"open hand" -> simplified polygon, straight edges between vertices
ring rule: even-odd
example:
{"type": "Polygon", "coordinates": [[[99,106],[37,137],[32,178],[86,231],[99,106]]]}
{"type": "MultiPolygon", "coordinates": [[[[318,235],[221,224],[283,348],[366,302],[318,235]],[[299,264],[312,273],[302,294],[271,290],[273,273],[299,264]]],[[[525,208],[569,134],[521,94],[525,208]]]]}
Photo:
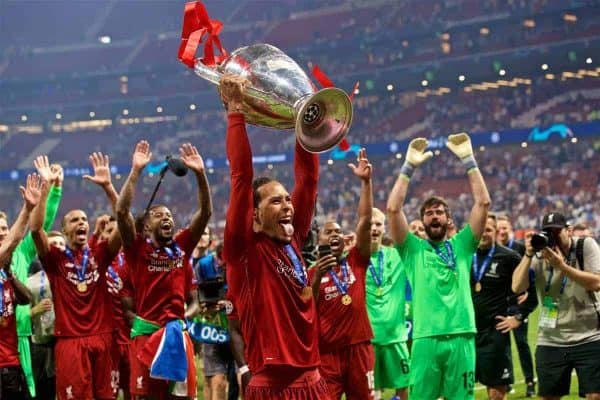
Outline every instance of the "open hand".
{"type": "Polygon", "coordinates": [[[30,174],[27,178],[26,187],[21,186],[20,189],[23,198],[25,202],[26,208],[31,211],[39,202],[41,198],[41,192],[46,187],[47,182],[42,180],[39,175],[35,174],[30,174]]]}
{"type": "Polygon", "coordinates": [[[203,160],[198,151],[196,147],[189,143],[184,143],[180,148],[180,156],[182,160],[187,167],[195,172],[201,172],[205,169],[203,160]]]}
{"type": "Polygon", "coordinates": [[[84,175],[83,179],[90,181],[102,187],[110,186],[111,182],[111,175],[109,161],[109,157],[100,152],[95,152],[89,155],[89,159],[91,163],[93,168],[94,174],[93,176],[88,175],[84,175]]]}
{"type": "Polygon", "coordinates": [[[144,140],[137,143],[133,154],[132,163],[132,169],[139,171],[143,170],[150,161],[152,157],[152,154],[150,150],[150,146],[148,142],[144,140]]]}
{"type": "Polygon", "coordinates": [[[454,134],[448,136],[448,140],[446,146],[461,160],[465,158],[473,155],[472,145],[469,137],[466,133],[462,133],[454,134]]]}
{"type": "Polygon", "coordinates": [[[347,165],[357,177],[364,181],[370,180],[372,175],[372,164],[369,163],[366,152],[366,148],[361,148],[357,160],[357,165],[351,163],[347,165]]]}
{"type": "Polygon", "coordinates": [[[419,166],[431,158],[434,154],[430,151],[426,151],[428,145],[428,141],[424,138],[417,138],[412,140],[409,144],[406,155],[406,162],[407,162],[414,167],[418,167],[419,166]]]}
{"type": "Polygon", "coordinates": [[[49,163],[47,155],[40,155],[34,159],[34,167],[36,168],[37,172],[41,179],[47,182],[52,182],[57,179],[58,171],[54,172],[52,170],[49,163]]]}

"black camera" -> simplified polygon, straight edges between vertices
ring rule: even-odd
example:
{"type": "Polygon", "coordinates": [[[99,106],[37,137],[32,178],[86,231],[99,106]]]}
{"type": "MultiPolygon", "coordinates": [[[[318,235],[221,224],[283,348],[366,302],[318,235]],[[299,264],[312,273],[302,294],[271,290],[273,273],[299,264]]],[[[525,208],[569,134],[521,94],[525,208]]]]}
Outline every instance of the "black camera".
{"type": "Polygon", "coordinates": [[[226,282],[223,276],[218,276],[214,278],[207,280],[202,280],[198,282],[199,303],[216,304],[220,300],[225,299],[226,291],[226,282]]]}
{"type": "Polygon", "coordinates": [[[533,234],[531,238],[531,245],[535,252],[538,252],[542,250],[547,247],[554,247],[557,243],[556,239],[551,231],[544,231],[533,234]]]}

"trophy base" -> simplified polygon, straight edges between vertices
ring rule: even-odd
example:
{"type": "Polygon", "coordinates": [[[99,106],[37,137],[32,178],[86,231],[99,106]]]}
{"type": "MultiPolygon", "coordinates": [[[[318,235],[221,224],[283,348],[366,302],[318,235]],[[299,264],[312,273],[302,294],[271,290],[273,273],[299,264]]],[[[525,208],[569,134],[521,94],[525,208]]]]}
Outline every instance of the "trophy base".
{"type": "Polygon", "coordinates": [[[348,132],[353,116],[351,100],[343,90],[336,88],[325,88],[308,97],[303,101],[301,106],[296,115],[296,119],[295,130],[297,138],[304,149],[312,153],[319,153],[327,151],[339,144],[348,132]]]}

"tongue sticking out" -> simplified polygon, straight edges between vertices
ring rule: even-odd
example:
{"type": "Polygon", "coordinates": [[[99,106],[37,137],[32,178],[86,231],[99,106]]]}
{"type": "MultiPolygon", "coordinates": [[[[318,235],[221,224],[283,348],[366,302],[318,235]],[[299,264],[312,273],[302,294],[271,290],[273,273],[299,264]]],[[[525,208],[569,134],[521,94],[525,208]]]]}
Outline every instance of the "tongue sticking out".
{"type": "Polygon", "coordinates": [[[294,228],[292,224],[290,223],[281,223],[281,225],[284,229],[285,232],[287,236],[292,236],[294,233],[294,228]]]}

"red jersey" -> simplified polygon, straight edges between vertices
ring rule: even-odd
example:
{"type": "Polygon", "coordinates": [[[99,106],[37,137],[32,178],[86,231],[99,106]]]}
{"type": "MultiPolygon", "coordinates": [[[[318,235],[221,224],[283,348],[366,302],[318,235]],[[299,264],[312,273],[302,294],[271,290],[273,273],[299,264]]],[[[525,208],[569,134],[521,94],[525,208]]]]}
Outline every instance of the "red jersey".
{"type": "Polygon", "coordinates": [[[97,244],[93,248],[89,248],[89,256],[83,280],[85,291],[78,290],[79,279],[78,274],[83,263],[84,249],[76,250],[71,248],[73,260],[63,251],[52,245],[45,256],[40,259],[49,280],[52,292],[56,317],[54,335],[58,337],[80,337],[113,332],[113,321],[110,314],[111,302],[105,276],[111,261],[109,258],[107,246],[108,242],[104,241],[97,244]]]}
{"type": "MultiPolygon", "coordinates": [[[[245,340],[248,363],[254,374],[258,373],[268,366],[283,366],[301,368],[314,368],[320,364],[318,348],[318,325],[315,303],[311,297],[305,301],[301,296],[303,285],[297,279],[294,272],[294,265],[284,248],[284,244],[276,242],[263,234],[253,232],[252,156],[242,113],[228,116],[228,129],[226,143],[231,173],[231,194],[225,229],[223,254],[228,265],[230,288],[239,314],[242,334],[245,340]]],[[[302,260],[300,249],[309,233],[316,197],[318,178],[318,156],[307,152],[296,143],[294,168],[296,182],[291,196],[295,211],[293,218],[294,234],[291,243],[298,259],[302,260]]]]}
{"type": "MultiPolygon", "coordinates": [[[[120,293],[111,293],[112,307],[112,313],[114,322],[115,338],[118,344],[129,344],[130,331],[130,327],[127,322],[123,310],[121,300],[122,294],[120,293]]],[[[126,274],[127,266],[124,255],[121,251],[113,261],[112,269],[119,279],[124,282],[126,278],[126,274]]]]}
{"type": "Polygon", "coordinates": [[[188,259],[196,243],[192,242],[189,227],[176,235],[174,241],[180,249],[179,255],[175,250],[170,256],[164,249],[157,249],[142,236],[138,235],[133,245],[125,250],[125,258],[128,265],[136,313],[139,317],[163,326],[169,321],[177,319],[184,319],[185,303],[188,291],[195,290],[197,285],[194,274],[188,259]]]}
{"type": "Polygon", "coordinates": [[[16,324],[15,310],[16,304],[13,283],[9,280],[5,280],[3,284],[3,292],[0,293],[3,297],[3,307],[1,317],[3,318],[3,322],[0,326],[0,368],[20,366],[18,347],[17,331],[16,324]]]}
{"type": "MultiPolygon", "coordinates": [[[[352,248],[346,259],[348,274],[348,287],[347,291],[352,300],[351,304],[345,306],[342,302],[342,295],[330,274],[325,274],[321,280],[318,303],[320,352],[324,353],[334,351],[346,346],[371,340],[373,335],[366,308],[365,292],[366,274],[370,258],[361,256],[357,248],[352,248]]],[[[344,282],[341,266],[337,266],[334,271],[340,282],[344,282]]],[[[313,267],[309,273],[311,281],[316,271],[313,267]]]]}

